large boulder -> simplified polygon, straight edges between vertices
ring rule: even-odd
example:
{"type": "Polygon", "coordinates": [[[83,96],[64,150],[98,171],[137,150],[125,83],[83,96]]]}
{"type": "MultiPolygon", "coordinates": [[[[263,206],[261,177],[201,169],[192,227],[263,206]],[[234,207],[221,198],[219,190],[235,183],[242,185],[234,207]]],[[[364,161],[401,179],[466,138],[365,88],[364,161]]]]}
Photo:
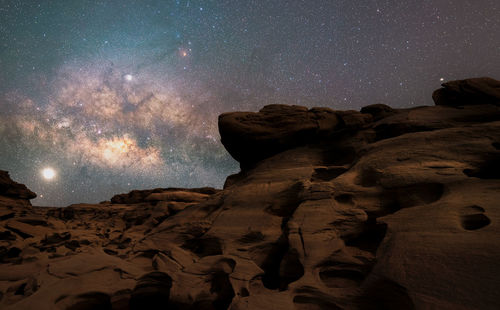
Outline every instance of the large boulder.
{"type": "Polygon", "coordinates": [[[436,105],[456,106],[488,104],[500,105],[500,81],[487,77],[480,78],[474,78],[463,80],[450,81],[442,84],[442,88],[435,91],[432,96],[436,105]]]}
{"type": "Polygon", "coordinates": [[[219,116],[219,129],[222,143],[233,157],[243,166],[249,166],[263,159],[287,149],[313,141],[321,137],[332,133],[339,124],[339,119],[333,110],[326,108],[317,108],[309,109],[299,106],[275,105],[268,105],[261,109],[258,113],[248,112],[225,113],[219,116]]]}
{"type": "Polygon", "coordinates": [[[364,114],[368,114],[372,115],[373,119],[375,121],[398,113],[397,112],[396,110],[384,104],[373,104],[364,107],[359,111],[364,114]]]}

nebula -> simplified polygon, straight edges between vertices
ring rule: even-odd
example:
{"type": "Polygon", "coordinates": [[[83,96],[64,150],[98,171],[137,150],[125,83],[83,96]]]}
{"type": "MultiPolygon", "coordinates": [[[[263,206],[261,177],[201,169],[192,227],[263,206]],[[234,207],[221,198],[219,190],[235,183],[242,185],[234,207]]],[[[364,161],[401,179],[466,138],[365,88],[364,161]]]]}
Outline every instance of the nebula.
{"type": "Polygon", "coordinates": [[[61,162],[80,167],[85,167],[101,174],[127,176],[131,178],[138,177],[156,181],[159,186],[164,179],[185,174],[189,176],[195,169],[205,181],[217,179],[210,167],[196,167],[227,156],[219,143],[216,121],[218,113],[215,96],[203,89],[189,88],[190,94],[186,95],[186,82],[168,77],[161,78],[161,82],[148,71],[136,72],[131,79],[126,69],[108,62],[95,61],[95,63],[71,64],[62,67],[50,84],[42,100],[38,97],[32,97],[19,91],[7,93],[2,99],[6,107],[15,107],[15,113],[0,116],[1,122],[0,132],[2,139],[17,139],[18,148],[44,150],[44,156],[57,158],[57,165],[65,166],[61,162]],[[211,104],[211,108],[205,108],[206,104],[211,104]]]}

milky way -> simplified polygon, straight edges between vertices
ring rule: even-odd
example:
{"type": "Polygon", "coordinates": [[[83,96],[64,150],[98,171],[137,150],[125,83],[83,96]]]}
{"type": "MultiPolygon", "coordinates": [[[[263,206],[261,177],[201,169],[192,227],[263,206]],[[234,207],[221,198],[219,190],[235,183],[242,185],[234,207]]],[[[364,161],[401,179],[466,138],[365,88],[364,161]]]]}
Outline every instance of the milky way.
{"type": "Polygon", "coordinates": [[[298,104],[308,106],[326,106],[336,109],[355,109],[378,102],[398,107],[432,104],[431,93],[442,81],[485,75],[500,79],[500,5],[494,0],[462,1],[142,1],[90,1],[1,1],[0,9],[0,169],[11,171],[12,176],[39,194],[34,204],[60,206],[78,202],[95,202],[108,199],[114,194],[135,189],[175,186],[222,186],[227,175],[238,171],[238,165],[223,149],[217,129],[217,116],[223,112],[238,110],[256,110],[269,103],[298,104]],[[54,168],[55,176],[49,179],[42,177],[44,168],[54,168]]]}

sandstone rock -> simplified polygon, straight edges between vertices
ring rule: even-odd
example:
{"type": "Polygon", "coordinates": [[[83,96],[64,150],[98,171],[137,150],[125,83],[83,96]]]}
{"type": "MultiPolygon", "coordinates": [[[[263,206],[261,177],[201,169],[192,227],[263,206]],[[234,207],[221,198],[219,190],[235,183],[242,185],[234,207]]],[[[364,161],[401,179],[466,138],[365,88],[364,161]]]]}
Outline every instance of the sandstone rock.
{"type": "Polygon", "coordinates": [[[36,194],[29,190],[24,184],[20,184],[12,180],[9,175],[7,171],[0,170],[0,221],[10,218],[12,214],[15,214],[11,211],[14,207],[19,213],[24,211],[20,211],[31,207],[31,204],[29,200],[35,198],[36,194]]]}
{"type": "Polygon", "coordinates": [[[351,110],[346,111],[336,111],[337,116],[339,116],[341,122],[337,129],[357,130],[361,128],[365,125],[371,122],[373,119],[371,115],[366,113],[361,113],[357,111],[351,110]]]}
{"type": "MultiPolygon", "coordinates": [[[[134,190],[126,194],[122,194],[116,195],[111,198],[111,203],[118,204],[134,204],[148,201],[147,198],[154,194],[164,194],[173,192],[182,193],[187,196],[189,193],[193,193],[193,198],[197,195],[195,194],[208,195],[216,194],[217,190],[216,189],[208,187],[202,188],[185,189],[179,188],[159,188],[151,190],[134,190]]],[[[166,200],[164,199],[154,199],[155,195],[152,196],[154,197],[149,200],[166,200]]]]}
{"type": "Polygon", "coordinates": [[[231,155],[244,166],[251,165],[265,158],[295,146],[303,144],[322,135],[328,135],[338,126],[338,118],[334,111],[324,108],[313,109],[309,110],[305,107],[280,105],[270,105],[261,109],[258,113],[246,112],[226,113],[219,116],[219,129],[222,143],[231,155]]]}
{"type": "Polygon", "coordinates": [[[390,107],[386,105],[382,104],[374,104],[363,107],[360,111],[361,113],[368,114],[372,115],[372,116],[375,121],[397,113],[397,111],[390,107]]]}
{"type": "Polygon", "coordinates": [[[36,197],[36,194],[29,190],[24,184],[20,184],[12,180],[9,175],[7,171],[0,170],[0,195],[5,196],[22,199],[32,199],[36,197]]]}
{"type": "Polygon", "coordinates": [[[146,201],[165,201],[186,202],[200,202],[207,199],[210,195],[193,192],[177,191],[168,191],[170,192],[152,193],[145,198],[146,201]]]}
{"type": "Polygon", "coordinates": [[[463,80],[452,81],[442,84],[443,88],[436,90],[433,94],[433,99],[436,105],[458,106],[482,104],[489,104],[500,105],[500,82],[491,78],[485,77],[481,78],[475,78],[463,80]]]}

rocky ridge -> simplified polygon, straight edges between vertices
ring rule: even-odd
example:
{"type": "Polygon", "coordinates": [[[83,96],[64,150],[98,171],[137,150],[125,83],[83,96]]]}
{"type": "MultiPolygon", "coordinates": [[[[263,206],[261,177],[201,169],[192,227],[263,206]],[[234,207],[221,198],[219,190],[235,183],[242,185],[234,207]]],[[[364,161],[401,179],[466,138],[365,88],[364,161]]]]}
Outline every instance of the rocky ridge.
{"type": "Polygon", "coordinates": [[[500,82],[487,78],[447,82],[432,95],[437,105],[405,109],[395,109],[379,104],[367,106],[359,111],[336,111],[326,108],[308,109],[300,106],[270,105],[257,112],[223,113],[219,118],[220,139],[228,151],[241,165],[241,172],[228,177],[223,189],[160,189],[137,191],[115,196],[108,203],[71,205],[65,208],[32,207],[28,202],[35,194],[11,180],[5,172],[0,172],[0,308],[11,309],[425,309],[495,309],[499,307],[500,283],[500,82]]]}

